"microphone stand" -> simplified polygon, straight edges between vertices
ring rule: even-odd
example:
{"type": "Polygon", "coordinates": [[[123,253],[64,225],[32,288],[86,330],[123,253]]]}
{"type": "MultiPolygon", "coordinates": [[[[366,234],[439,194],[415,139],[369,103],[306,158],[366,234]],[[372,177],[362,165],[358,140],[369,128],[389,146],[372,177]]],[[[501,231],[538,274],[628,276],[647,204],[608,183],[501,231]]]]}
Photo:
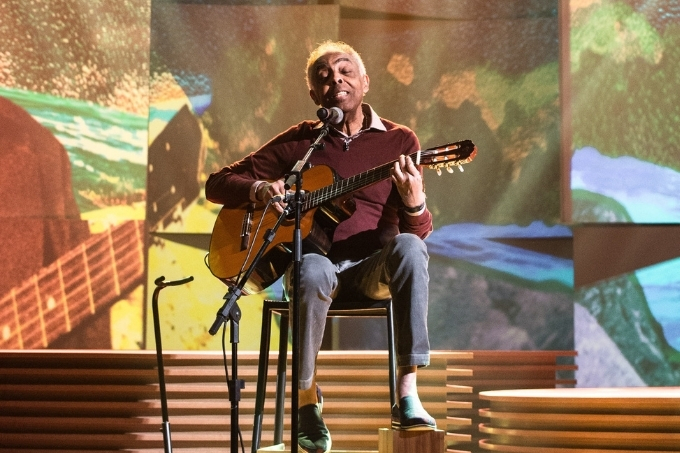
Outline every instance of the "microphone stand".
{"type": "Polygon", "coordinates": [[[290,212],[288,206],[281,214],[274,226],[266,231],[263,243],[251,264],[236,285],[230,287],[227,293],[223,298],[225,302],[218,311],[214,322],[209,330],[210,335],[216,335],[223,323],[231,321],[230,340],[232,347],[232,365],[231,378],[228,382],[229,399],[231,403],[230,444],[231,453],[238,453],[239,425],[239,402],[241,398],[241,389],[245,389],[245,381],[238,378],[238,358],[239,324],[241,312],[237,302],[243,292],[243,288],[266,250],[273,240],[280,225],[290,212]]]}
{"type": "Polygon", "coordinates": [[[219,310],[208,332],[214,336],[225,322],[231,322],[230,341],[232,345],[232,365],[231,378],[227,383],[231,405],[231,453],[238,453],[238,411],[241,398],[241,389],[245,388],[245,381],[238,379],[238,359],[239,323],[242,313],[237,302],[243,293],[243,289],[258,263],[273,240],[280,225],[289,216],[292,204],[295,210],[295,225],[293,233],[293,296],[292,300],[293,312],[293,347],[291,417],[291,452],[298,452],[298,426],[297,422],[298,412],[298,384],[299,380],[300,318],[298,303],[300,288],[300,263],[302,259],[302,235],[301,228],[303,192],[302,187],[302,171],[313,151],[324,147],[323,138],[328,134],[331,121],[337,124],[342,118],[342,111],[338,108],[334,117],[325,109],[318,109],[317,114],[324,123],[315,141],[311,144],[304,157],[297,162],[286,178],[285,190],[295,186],[295,195],[292,202],[285,208],[272,228],[267,230],[261,246],[250,265],[236,285],[231,286],[223,298],[225,302],[219,310]]]}
{"type": "Polygon", "coordinates": [[[329,121],[325,121],[317,138],[310,146],[304,157],[296,163],[285,182],[285,189],[289,190],[294,184],[296,188],[294,198],[295,216],[293,246],[293,277],[292,316],[292,357],[291,414],[291,452],[298,453],[298,420],[299,382],[299,351],[300,347],[299,330],[300,319],[299,312],[300,271],[302,252],[301,221],[302,189],[302,171],[313,151],[324,147],[323,139],[329,132],[329,121]]]}
{"type": "Polygon", "coordinates": [[[237,302],[241,296],[245,285],[260,259],[273,240],[277,231],[281,224],[288,216],[292,205],[295,210],[295,219],[293,243],[294,254],[293,269],[293,296],[292,300],[293,312],[293,322],[292,335],[293,339],[292,358],[291,442],[291,452],[298,452],[298,425],[297,421],[298,411],[299,355],[299,312],[298,307],[300,267],[302,251],[301,224],[301,207],[303,199],[302,182],[302,171],[313,151],[324,147],[323,138],[329,133],[330,121],[325,121],[318,137],[311,145],[303,159],[297,162],[287,177],[284,188],[288,190],[295,185],[295,194],[292,202],[284,209],[274,226],[266,231],[264,239],[256,255],[250,265],[236,285],[230,287],[227,293],[223,298],[225,302],[217,312],[216,318],[208,332],[215,336],[224,322],[231,322],[230,339],[232,346],[232,377],[228,382],[229,398],[231,403],[231,453],[238,453],[238,414],[241,389],[245,388],[245,382],[238,378],[238,360],[239,324],[241,312],[237,302]]]}

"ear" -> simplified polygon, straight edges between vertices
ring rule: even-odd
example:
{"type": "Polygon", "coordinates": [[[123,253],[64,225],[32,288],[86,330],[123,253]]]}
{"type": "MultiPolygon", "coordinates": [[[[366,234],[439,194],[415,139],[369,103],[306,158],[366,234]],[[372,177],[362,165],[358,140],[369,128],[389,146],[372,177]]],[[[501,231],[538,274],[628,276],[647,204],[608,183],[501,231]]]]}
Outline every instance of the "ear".
{"type": "Polygon", "coordinates": [[[309,93],[311,98],[317,106],[321,104],[316,94],[313,90],[310,90],[309,93]]]}
{"type": "Polygon", "coordinates": [[[369,91],[369,87],[370,81],[369,77],[366,73],[364,76],[364,80],[363,93],[365,94],[369,91]]]}

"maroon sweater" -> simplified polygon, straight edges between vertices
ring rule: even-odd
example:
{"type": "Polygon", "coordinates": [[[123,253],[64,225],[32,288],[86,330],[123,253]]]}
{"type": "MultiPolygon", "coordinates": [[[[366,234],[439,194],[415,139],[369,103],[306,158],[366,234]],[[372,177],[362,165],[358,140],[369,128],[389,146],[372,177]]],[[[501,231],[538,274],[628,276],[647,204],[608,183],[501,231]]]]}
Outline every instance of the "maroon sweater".
{"type": "MultiPolygon", "coordinates": [[[[404,206],[394,184],[389,178],[352,193],[356,204],[356,210],[352,216],[338,225],[333,236],[333,243],[328,255],[334,262],[346,259],[360,259],[383,247],[391,238],[401,232],[414,234],[423,239],[432,231],[432,215],[427,209],[419,216],[408,215],[400,209],[404,206]]],[[[273,181],[283,178],[307,152],[312,143],[319,134],[318,121],[303,121],[280,134],[255,152],[240,160],[210,175],[206,183],[206,199],[230,208],[236,208],[248,202],[252,184],[257,180],[273,181]]],[[[344,179],[396,160],[400,154],[410,154],[419,150],[419,143],[415,134],[408,128],[381,118],[386,130],[368,129],[350,142],[348,150],[344,151],[344,141],[339,133],[332,129],[329,135],[324,138],[324,149],[314,151],[308,161],[314,166],[325,165],[334,170],[338,178],[344,179]]],[[[304,172],[302,189],[305,189],[304,172]]]]}

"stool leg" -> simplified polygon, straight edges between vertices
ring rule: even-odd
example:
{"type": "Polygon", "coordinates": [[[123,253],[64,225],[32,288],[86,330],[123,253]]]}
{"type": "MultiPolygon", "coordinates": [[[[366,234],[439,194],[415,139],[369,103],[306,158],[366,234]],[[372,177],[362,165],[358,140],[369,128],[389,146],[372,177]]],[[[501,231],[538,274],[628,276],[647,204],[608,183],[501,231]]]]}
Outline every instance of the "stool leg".
{"type": "Polygon", "coordinates": [[[396,358],[396,352],[394,334],[394,321],[392,307],[392,302],[388,303],[386,308],[387,312],[386,316],[387,320],[388,348],[389,370],[390,401],[390,407],[395,407],[397,398],[396,358]]]}
{"type": "Polygon", "coordinates": [[[251,453],[256,453],[260,446],[264,409],[264,403],[266,396],[266,390],[270,344],[271,332],[271,324],[272,314],[269,303],[266,300],[263,305],[262,325],[261,334],[256,396],[251,453]]]}
{"type": "MultiPolygon", "coordinates": [[[[289,320],[288,316],[281,315],[280,326],[279,352],[277,366],[276,402],[274,434],[274,444],[277,445],[283,443],[284,414],[285,406],[286,376],[289,320]]],[[[291,421],[296,423],[298,421],[291,421]]]]}

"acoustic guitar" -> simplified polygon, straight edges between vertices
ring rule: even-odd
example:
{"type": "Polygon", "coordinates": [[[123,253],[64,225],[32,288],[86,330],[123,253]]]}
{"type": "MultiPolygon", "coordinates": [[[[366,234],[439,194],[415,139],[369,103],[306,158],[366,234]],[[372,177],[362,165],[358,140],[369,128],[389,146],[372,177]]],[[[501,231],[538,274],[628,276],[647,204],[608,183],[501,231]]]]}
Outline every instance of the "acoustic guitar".
{"type": "MultiPolygon", "coordinates": [[[[391,171],[396,160],[345,179],[340,179],[331,168],[323,165],[312,167],[303,172],[305,190],[301,208],[302,216],[300,222],[303,252],[327,253],[330,247],[334,229],[338,224],[352,215],[355,206],[351,194],[356,191],[391,177],[391,171]]],[[[246,203],[237,208],[222,208],[217,217],[211,236],[208,258],[208,265],[212,274],[229,286],[237,284],[243,271],[249,267],[265,240],[262,234],[251,237],[252,225],[259,225],[262,232],[275,227],[280,215],[274,208],[265,210],[265,206],[246,203]]],[[[281,277],[292,260],[292,247],[295,224],[292,214],[281,222],[274,238],[262,255],[243,288],[243,294],[254,294],[262,291],[281,277]]],[[[437,170],[440,175],[442,167],[451,173],[456,166],[463,172],[462,165],[471,162],[476,156],[477,148],[469,139],[415,152],[409,155],[414,164],[437,170]]]]}

